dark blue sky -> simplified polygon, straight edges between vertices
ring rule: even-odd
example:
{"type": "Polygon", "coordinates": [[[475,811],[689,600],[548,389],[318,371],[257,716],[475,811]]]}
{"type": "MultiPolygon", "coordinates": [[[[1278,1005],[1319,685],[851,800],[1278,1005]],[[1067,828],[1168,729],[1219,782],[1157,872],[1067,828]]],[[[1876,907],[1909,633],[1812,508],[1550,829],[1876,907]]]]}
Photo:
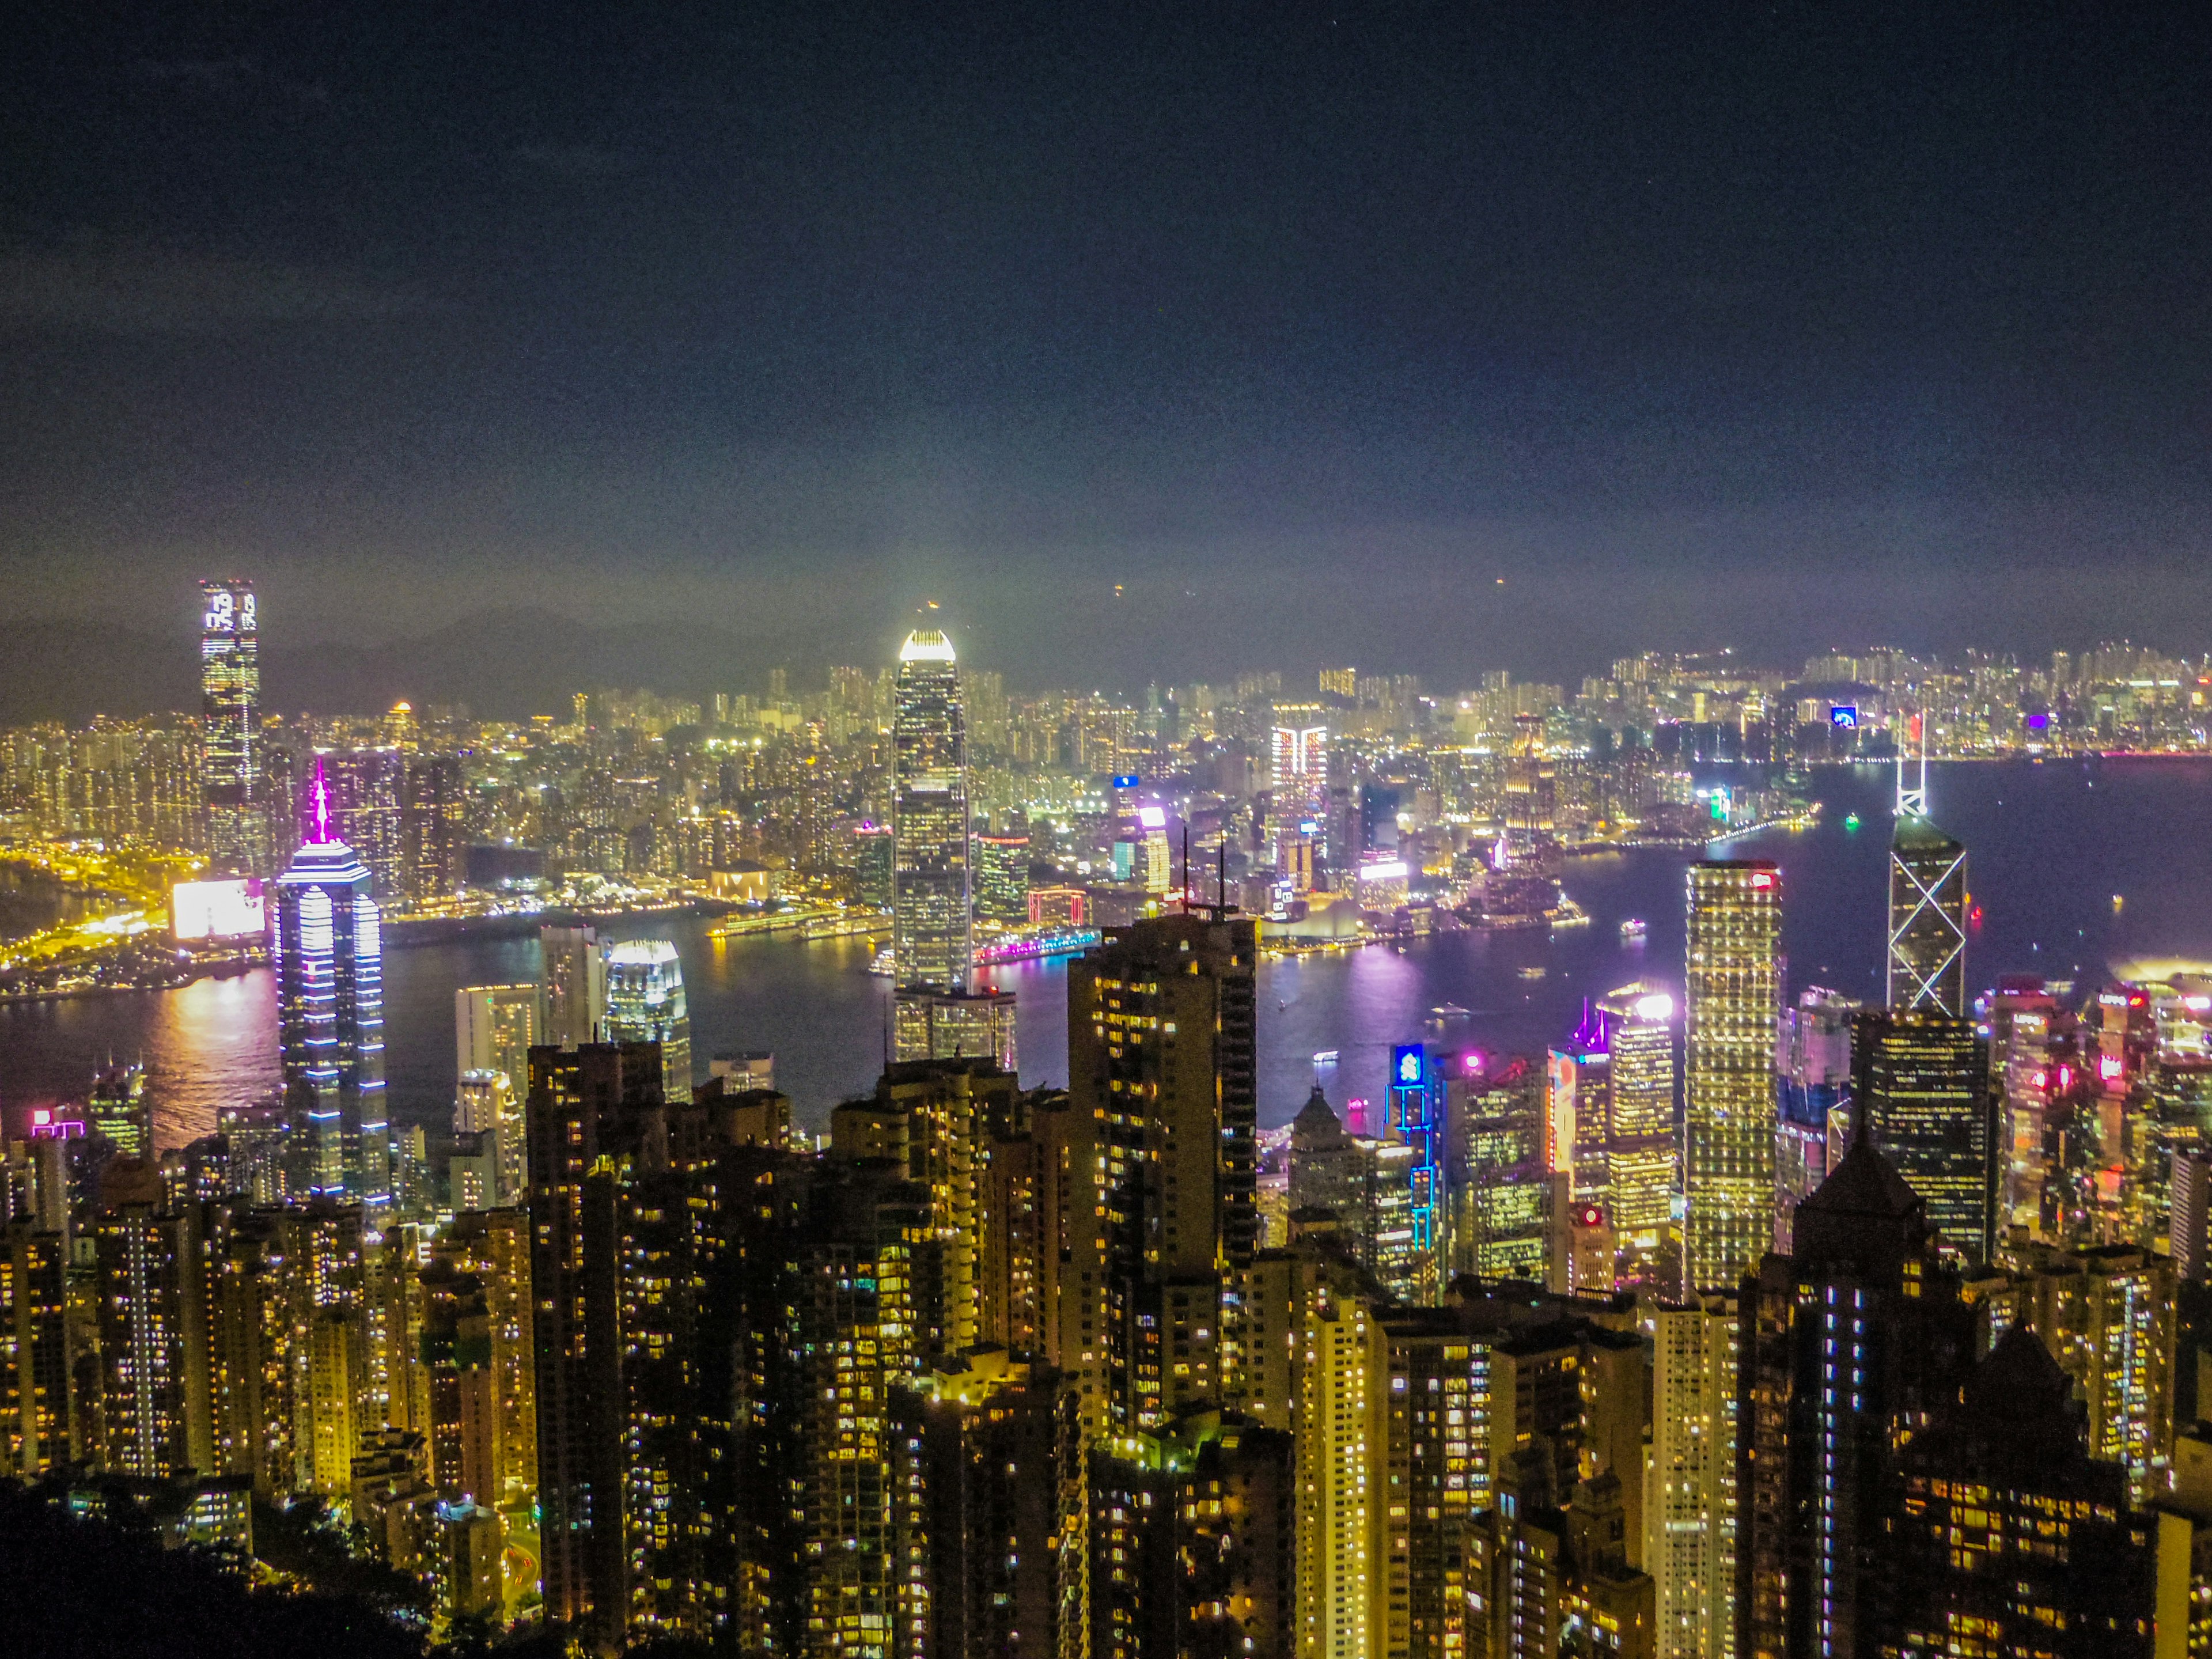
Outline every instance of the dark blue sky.
{"type": "Polygon", "coordinates": [[[943,598],[970,647],[1018,680],[1131,680],[1340,657],[1457,682],[1483,665],[1572,676],[1632,647],[1735,644],[1783,659],[1832,641],[2044,648],[2121,632],[2196,651],[2212,635],[2208,481],[2212,29],[2203,8],[1735,6],[744,7],[406,5],[40,7],[0,70],[0,562],[17,626],[90,620],[174,635],[204,568],[255,574],[293,641],[421,635],[493,605],[716,639],[744,659],[878,656],[915,599],[943,598]]]}

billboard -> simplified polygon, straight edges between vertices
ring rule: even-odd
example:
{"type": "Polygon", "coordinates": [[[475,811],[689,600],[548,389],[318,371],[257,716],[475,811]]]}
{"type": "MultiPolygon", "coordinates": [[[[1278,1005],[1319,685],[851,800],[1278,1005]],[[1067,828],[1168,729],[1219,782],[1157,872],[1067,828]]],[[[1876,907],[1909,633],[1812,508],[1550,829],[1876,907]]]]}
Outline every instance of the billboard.
{"type": "Polygon", "coordinates": [[[258,878],[234,878],[179,883],[173,887],[171,899],[172,935],[179,942],[258,937],[265,933],[266,922],[264,889],[258,878]]]}
{"type": "Polygon", "coordinates": [[[1832,726],[1840,729],[1856,729],[1859,725],[1859,709],[1855,704],[1838,704],[1830,706],[1829,715],[1832,726]]]}

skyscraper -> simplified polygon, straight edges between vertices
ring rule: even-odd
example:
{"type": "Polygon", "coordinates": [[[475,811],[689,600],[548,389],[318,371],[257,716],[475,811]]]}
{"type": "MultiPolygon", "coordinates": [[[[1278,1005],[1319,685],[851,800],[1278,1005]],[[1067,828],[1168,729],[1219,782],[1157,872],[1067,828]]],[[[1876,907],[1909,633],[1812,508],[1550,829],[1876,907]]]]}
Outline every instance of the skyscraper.
{"type": "Polygon", "coordinates": [[[1324,709],[1319,704],[1285,704],[1276,706],[1271,740],[1271,813],[1274,825],[1275,866],[1279,877],[1291,879],[1294,891],[1304,891],[1312,885],[1313,853],[1323,842],[1328,802],[1328,733],[1324,709]]]}
{"type": "Polygon", "coordinates": [[[1964,951],[1966,941],[1966,850],[1921,813],[1899,811],[1890,848],[1887,1005],[1894,1010],[1944,1014],[1956,1019],[1968,1017],[1964,951]]]}
{"type": "Polygon", "coordinates": [[[528,1050],[539,1043],[540,988],[528,983],[462,987],[455,991],[457,1073],[494,1069],[507,1076],[513,1099],[519,1103],[526,1098],[528,1085],[528,1050]]]}
{"type": "Polygon", "coordinates": [[[567,1050],[600,1041],[599,1030],[606,1018],[606,958],[592,925],[541,926],[542,998],[538,1024],[539,1042],[567,1050]]]}
{"type": "Polygon", "coordinates": [[[277,884],[278,919],[272,949],[279,999],[280,1039],[287,1103],[296,1115],[304,1115],[312,1145],[312,1191],[382,1204],[392,1199],[390,1139],[386,1114],[380,909],[370,894],[370,873],[332,830],[328,783],[319,762],[312,781],[307,837],[277,884]]]}
{"type": "Polygon", "coordinates": [[[921,629],[908,635],[901,650],[896,682],[893,738],[893,945],[896,977],[899,985],[951,990],[964,986],[971,961],[971,903],[965,719],[952,646],[943,632],[921,629]]]}
{"type": "Polygon", "coordinates": [[[1985,1047],[1972,1022],[1937,1012],[1861,1012],[1853,1020],[1853,1094],[1856,1111],[1868,1134],[1927,1206],[1928,1218],[1947,1244],[1976,1262],[1988,1261],[1994,1244],[1999,1169],[1985,1047]]]}
{"type": "MultiPolygon", "coordinates": [[[[1673,1249],[1674,1201],[1680,1183],[1676,1122],[1675,997],[1639,981],[1615,990],[1597,1001],[1609,1053],[1609,1111],[1604,1126],[1606,1190],[1601,1199],[1617,1235],[1621,1272],[1645,1283],[1665,1250],[1673,1249]]],[[[1671,1283],[1680,1276],[1670,1267],[1671,1283]]]]}
{"type": "Polygon", "coordinates": [[[257,874],[268,857],[260,782],[259,690],[257,598],[250,582],[228,579],[203,580],[202,689],[203,771],[207,814],[206,849],[214,869],[257,874]]]}
{"type": "Polygon", "coordinates": [[[1707,860],[1689,866],[1686,986],[1685,1148],[1685,1283],[1688,1291],[1730,1289],[1757,1262],[1771,1240],[1775,1116],[1772,1056],[1783,989],[1781,872],[1771,862],[1707,860]]]}
{"type": "Polygon", "coordinates": [[[1159,916],[1118,931],[1069,967],[1070,1093],[1077,1120],[1094,1125],[1099,1144],[1080,1154],[1102,1182],[1107,1376],[1094,1399],[1123,1430],[1153,1430],[1186,1409],[1218,1401],[1224,1269],[1249,1261],[1256,1245],[1255,923],[1247,919],[1187,913],[1159,916]]]}
{"type": "Polygon", "coordinates": [[[677,946],[665,939],[638,939],[615,944],[607,953],[605,994],[605,1041],[615,1043],[657,1042],[661,1049],[664,1091],[671,1101],[689,1101],[693,1085],[688,1008],[677,946]]]}
{"type": "Polygon", "coordinates": [[[1853,1018],[1861,1005],[1823,987],[1809,987],[1801,992],[1796,1005],[1784,1013],[1777,1046],[1776,1064],[1778,1078],[1773,1249],[1786,1255],[1790,1249],[1796,1206],[1820,1187],[1832,1164],[1839,1161],[1853,1134],[1850,1091],[1853,1018]]]}

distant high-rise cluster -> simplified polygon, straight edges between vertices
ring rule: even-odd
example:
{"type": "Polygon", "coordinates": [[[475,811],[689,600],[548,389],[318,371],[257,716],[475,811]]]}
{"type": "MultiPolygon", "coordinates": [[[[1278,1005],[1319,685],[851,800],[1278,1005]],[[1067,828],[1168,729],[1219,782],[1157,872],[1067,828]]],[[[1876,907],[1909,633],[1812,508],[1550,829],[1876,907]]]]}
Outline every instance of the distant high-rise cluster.
{"type": "Polygon", "coordinates": [[[234,580],[202,581],[201,708],[206,849],[216,867],[246,874],[258,873],[268,859],[260,708],[258,600],[252,584],[234,580]]]}

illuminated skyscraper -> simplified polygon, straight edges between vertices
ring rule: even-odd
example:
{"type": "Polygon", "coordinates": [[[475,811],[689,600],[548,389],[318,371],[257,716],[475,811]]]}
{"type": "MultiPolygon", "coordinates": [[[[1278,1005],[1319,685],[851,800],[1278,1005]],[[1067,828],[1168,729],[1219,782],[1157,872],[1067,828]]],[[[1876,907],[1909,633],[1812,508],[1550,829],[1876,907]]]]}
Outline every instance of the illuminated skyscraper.
{"type": "Polygon", "coordinates": [[[1887,1003],[1893,1010],[1968,1018],[1965,963],[1966,882],[1966,849],[1919,813],[1899,813],[1890,848],[1887,1003]]]}
{"type": "Polygon", "coordinates": [[[893,890],[895,972],[899,985],[951,990],[964,986],[971,961],[971,907],[965,719],[952,645],[939,630],[924,629],[910,633],[902,647],[896,683],[893,741],[894,834],[893,890]]]}
{"type": "Polygon", "coordinates": [[[656,1042],[660,1045],[665,1095],[672,1101],[689,1101],[693,1085],[688,1009],[678,953],[674,945],[663,939],[638,939],[614,945],[607,953],[605,1041],[615,1043],[656,1042]]]}
{"type": "Polygon", "coordinates": [[[1657,1659],[1733,1659],[1735,1649],[1738,1310],[1734,1296],[1713,1295],[1654,1308],[1650,1457],[1645,1477],[1644,1564],[1656,1584],[1657,1659]]]}
{"type": "Polygon", "coordinates": [[[1430,1304],[1440,1299],[1446,1281],[1448,1212],[1443,1163],[1446,1109],[1446,1089],[1438,1059],[1419,1044],[1394,1048],[1387,1108],[1389,1130],[1411,1153],[1408,1175],[1413,1299],[1430,1304]]]}
{"type": "Polygon", "coordinates": [[[1783,1015],[1776,1055],[1778,1080],[1773,1249],[1785,1255],[1792,1249],[1792,1222],[1796,1206],[1817,1190],[1849,1146],[1853,1131],[1850,1092],[1853,1018],[1861,1005],[1832,990],[1813,986],[1801,992],[1796,1006],[1783,1015]]]}
{"type": "Polygon", "coordinates": [[[1859,1012],[1853,1021],[1853,1107],[1868,1135],[1925,1204],[1928,1219],[1947,1244],[1976,1262],[1987,1261],[1994,1244],[1999,1169],[1985,1045],[1972,1021],[1935,1012],[1859,1012]]]}
{"type": "Polygon", "coordinates": [[[1275,866],[1279,876],[1291,878],[1295,891],[1310,888],[1314,851],[1323,843],[1328,802],[1328,733],[1324,709],[1319,704],[1279,704],[1275,707],[1271,746],[1271,812],[1274,824],[1275,866]]]}
{"type": "MultiPolygon", "coordinates": [[[[1604,1126],[1606,1189],[1599,1197],[1617,1235],[1621,1273],[1643,1281],[1654,1270],[1662,1250],[1673,1250],[1674,1203],[1680,1184],[1676,1119],[1675,998],[1640,981],[1615,990],[1596,1002],[1609,1054],[1608,1110],[1604,1126]]],[[[1668,1267],[1669,1280],[1679,1283],[1679,1273],[1668,1267]]]]}
{"type": "Polygon", "coordinates": [[[540,988],[529,983],[463,987],[455,991],[457,1073],[493,1069],[507,1076],[512,1098],[518,1103],[526,1098],[528,1082],[528,1050],[539,1043],[540,988]]]}
{"type": "Polygon", "coordinates": [[[1706,860],[1689,866],[1686,988],[1685,1142],[1685,1281],[1690,1291],[1731,1289],[1759,1261],[1771,1242],[1775,1112],[1772,1057],[1783,991],[1781,874],[1771,862],[1706,860]]]}
{"type": "Polygon", "coordinates": [[[283,1068],[288,1106],[304,1118],[312,1143],[312,1190],[382,1204],[392,1199],[390,1140],[386,1110],[380,909],[370,894],[370,873],[332,830],[328,782],[319,763],[311,785],[307,838],[277,884],[278,921],[271,951],[277,978],[283,1068]]]}
{"type": "Polygon", "coordinates": [[[257,599],[251,583],[235,580],[203,580],[202,691],[203,772],[207,814],[206,848],[214,869],[257,874],[268,857],[261,787],[257,599]]]}

